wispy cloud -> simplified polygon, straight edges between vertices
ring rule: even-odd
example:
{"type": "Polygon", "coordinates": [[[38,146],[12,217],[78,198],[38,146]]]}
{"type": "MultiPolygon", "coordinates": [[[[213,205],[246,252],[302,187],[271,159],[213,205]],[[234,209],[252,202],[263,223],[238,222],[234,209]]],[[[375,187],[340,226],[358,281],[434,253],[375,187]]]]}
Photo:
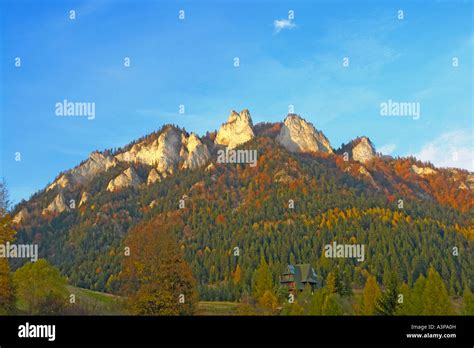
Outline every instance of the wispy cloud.
{"type": "Polygon", "coordinates": [[[468,131],[459,129],[441,134],[440,136],[425,144],[415,157],[423,161],[428,161],[439,167],[454,167],[467,169],[474,172],[474,160],[473,156],[474,152],[473,139],[472,133],[468,131]]]}
{"type": "Polygon", "coordinates": [[[393,153],[393,151],[397,148],[396,144],[386,144],[382,146],[378,149],[378,153],[379,152],[383,154],[389,155],[393,153]]]}
{"type": "Polygon", "coordinates": [[[288,19],[275,19],[273,23],[275,31],[275,34],[277,34],[281,31],[285,29],[290,29],[290,30],[296,27],[296,25],[292,20],[288,19]]]}

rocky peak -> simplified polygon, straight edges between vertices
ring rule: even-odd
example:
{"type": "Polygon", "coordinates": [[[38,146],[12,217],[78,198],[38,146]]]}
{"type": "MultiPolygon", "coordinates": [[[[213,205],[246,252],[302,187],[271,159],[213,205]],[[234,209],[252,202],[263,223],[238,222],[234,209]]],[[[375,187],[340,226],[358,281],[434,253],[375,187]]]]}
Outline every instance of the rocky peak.
{"type": "Polygon", "coordinates": [[[181,157],[184,158],[184,162],[182,166],[183,169],[194,169],[202,166],[206,164],[210,158],[210,153],[206,145],[202,143],[198,136],[192,132],[189,137],[183,139],[183,146],[181,151],[181,157]]]}
{"type": "Polygon", "coordinates": [[[285,119],[278,136],[277,137],[277,141],[281,144],[288,150],[291,152],[315,152],[320,151],[322,152],[333,153],[329,140],[325,137],[323,133],[315,129],[313,125],[297,115],[293,114],[289,114],[285,119]]]}
{"type": "Polygon", "coordinates": [[[232,111],[229,117],[227,122],[222,125],[219,130],[216,137],[215,142],[217,144],[226,146],[232,149],[250,140],[255,136],[254,134],[252,120],[249,111],[246,109],[238,113],[236,111],[232,111]]]}
{"type": "Polygon", "coordinates": [[[66,206],[66,201],[62,193],[60,192],[53,200],[48,206],[48,207],[44,209],[42,213],[44,214],[49,213],[60,213],[68,209],[67,204],[66,206]]]}
{"type": "Polygon", "coordinates": [[[370,160],[376,156],[375,149],[372,143],[368,137],[363,136],[358,138],[349,145],[350,156],[354,160],[359,162],[364,163],[370,160]]]}
{"type": "Polygon", "coordinates": [[[122,173],[115,178],[110,181],[107,187],[107,190],[113,192],[122,189],[126,187],[137,187],[141,182],[140,178],[138,176],[134,170],[131,167],[127,169],[122,173]]]}

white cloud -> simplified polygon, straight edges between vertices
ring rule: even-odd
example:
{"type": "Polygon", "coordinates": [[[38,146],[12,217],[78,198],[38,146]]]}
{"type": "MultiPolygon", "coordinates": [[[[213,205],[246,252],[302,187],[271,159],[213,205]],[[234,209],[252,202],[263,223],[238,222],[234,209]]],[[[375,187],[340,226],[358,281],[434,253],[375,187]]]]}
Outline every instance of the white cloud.
{"type": "Polygon", "coordinates": [[[285,29],[292,29],[296,27],[296,25],[292,20],[288,19],[278,19],[273,21],[273,23],[275,31],[276,34],[285,29]]]}
{"type": "Polygon", "coordinates": [[[393,152],[396,148],[397,147],[396,144],[386,144],[377,149],[377,151],[383,154],[389,155],[393,153],[393,152]]]}
{"type": "Polygon", "coordinates": [[[444,133],[438,137],[424,145],[420,151],[414,155],[418,159],[431,162],[438,167],[454,167],[467,169],[474,172],[474,161],[473,152],[474,154],[473,137],[472,133],[463,129],[444,133]]]}

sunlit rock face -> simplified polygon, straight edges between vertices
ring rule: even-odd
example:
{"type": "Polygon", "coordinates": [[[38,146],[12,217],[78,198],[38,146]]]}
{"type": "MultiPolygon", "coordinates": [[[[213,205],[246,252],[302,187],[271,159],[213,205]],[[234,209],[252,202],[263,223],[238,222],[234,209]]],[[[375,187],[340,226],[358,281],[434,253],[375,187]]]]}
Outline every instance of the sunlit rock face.
{"type": "Polygon", "coordinates": [[[370,160],[376,156],[375,149],[369,138],[365,137],[361,137],[355,143],[352,148],[352,159],[359,162],[364,163],[370,160]]]}
{"type": "Polygon", "coordinates": [[[149,173],[147,179],[147,185],[151,185],[155,183],[155,182],[159,182],[161,181],[161,177],[155,168],[152,168],[149,173]]]}
{"type": "Polygon", "coordinates": [[[290,114],[285,119],[278,136],[277,137],[277,141],[286,148],[290,152],[319,152],[333,153],[333,151],[329,141],[322,132],[316,130],[314,126],[299,116],[298,115],[290,114]]]}
{"type": "Polygon", "coordinates": [[[255,134],[254,135],[252,120],[249,111],[245,109],[239,113],[232,111],[229,117],[227,122],[222,125],[219,130],[216,137],[215,142],[217,144],[226,146],[231,149],[236,147],[254,138],[255,134]]]}
{"type": "Polygon", "coordinates": [[[80,199],[79,206],[79,207],[85,204],[89,201],[90,197],[89,193],[87,192],[83,192],[80,199]]]}
{"type": "Polygon", "coordinates": [[[67,204],[66,206],[66,201],[63,194],[59,193],[49,205],[44,209],[42,213],[44,214],[51,213],[60,213],[68,209],[67,204]]]}
{"type": "Polygon", "coordinates": [[[72,186],[70,185],[82,184],[96,175],[102,173],[115,166],[118,162],[114,157],[106,155],[97,151],[91,153],[90,157],[86,161],[70,170],[61,176],[46,189],[48,191],[57,187],[61,189],[72,186]]]}
{"type": "Polygon", "coordinates": [[[210,158],[210,154],[206,145],[202,143],[198,136],[193,133],[188,137],[184,132],[172,126],[167,126],[156,140],[150,143],[143,142],[134,144],[130,150],[121,153],[116,156],[117,160],[128,162],[138,162],[150,165],[156,168],[157,173],[162,175],[175,173],[178,169],[194,169],[202,166],[206,164],[210,158]],[[178,167],[182,163],[181,168],[178,167]]]}
{"type": "Polygon", "coordinates": [[[412,165],[411,169],[415,174],[423,176],[430,175],[437,173],[437,171],[431,168],[427,167],[419,167],[415,165],[412,165]]]}
{"type": "Polygon", "coordinates": [[[135,162],[135,161],[153,166],[157,169],[159,173],[172,173],[176,171],[180,158],[179,154],[180,152],[182,136],[182,132],[174,127],[168,126],[162,132],[157,139],[150,143],[142,142],[133,145],[130,150],[121,153],[116,156],[117,160],[128,162],[135,162]]]}
{"type": "Polygon", "coordinates": [[[180,157],[184,160],[182,167],[184,169],[195,169],[204,166],[209,160],[211,156],[209,151],[206,145],[202,143],[198,136],[192,132],[188,138],[183,137],[182,141],[182,145],[180,153],[180,157]]]}
{"type": "Polygon", "coordinates": [[[110,181],[107,187],[107,190],[112,192],[120,190],[127,187],[136,187],[142,182],[136,173],[132,168],[129,168],[115,178],[110,181]]]}

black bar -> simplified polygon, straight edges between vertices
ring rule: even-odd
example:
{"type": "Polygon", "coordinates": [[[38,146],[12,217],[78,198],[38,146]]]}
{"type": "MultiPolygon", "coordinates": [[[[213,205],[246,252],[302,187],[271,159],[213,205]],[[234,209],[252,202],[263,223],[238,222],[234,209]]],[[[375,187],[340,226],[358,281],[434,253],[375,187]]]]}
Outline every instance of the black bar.
{"type": "Polygon", "coordinates": [[[472,347],[474,340],[474,317],[453,316],[445,317],[366,317],[362,316],[316,317],[187,317],[146,317],[124,316],[74,316],[62,317],[44,316],[40,317],[24,316],[0,316],[0,344],[1,348],[19,345],[57,345],[82,344],[119,345],[124,344],[134,346],[148,344],[180,344],[205,345],[216,344],[220,345],[235,344],[281,344],[290,345],[299,344],[350,345],[373,344],[431,346],[440,345],[472,347]],[[55,340],[50,343],[47,338],[18,338],[19,326],[28,323],[38,325],[55,325],[55,340]],[[406,334],[455,334],[456,338],[408,338],[406,334]],[[439,325],[448,325],[443,330],[439,325]],[[421,332],[423,326],[427,327],[421,332]]]}

